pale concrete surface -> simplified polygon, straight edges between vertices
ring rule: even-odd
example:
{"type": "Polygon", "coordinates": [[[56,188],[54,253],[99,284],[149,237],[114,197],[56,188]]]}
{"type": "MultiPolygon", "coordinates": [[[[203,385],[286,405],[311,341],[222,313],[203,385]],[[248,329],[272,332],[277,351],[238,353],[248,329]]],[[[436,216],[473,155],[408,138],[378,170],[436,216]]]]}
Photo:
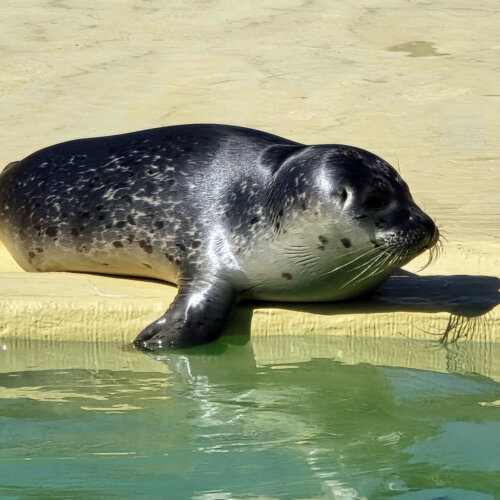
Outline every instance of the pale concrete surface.
{"type": "MultiPolygon", "coordinates": [[[[0,94],[2,142],[0,164],[5,165],[47,145],[74,138],[111,134],[178,123],[215,122],[255,127],[305,143],[347,143],[373,151],[399,168],[417,201],[435,219],[447,240],[444,254],[417,277],[409,275],[392,278],[376,297],[346,304],[330,304],[306,307],[261,305],[253,311],[247,305],[238,310],[229,330],[257,335],[298,334],[425,338],[458,337],[480,340],[500,340],[500,193],[500,79],[498,30],[500,9],[494,0],[465,5],[447,0],[413,2],[366,0],[354,4],[326,0],[232,2],[225,0],[183,2],[170,0],[121,0],[102,2],[78,0],[3,0],[1,9],[0,52],[0,94]]],[[[1,246],[0,251],[0,337],[9,338],[131,341],[141,328],[160,314],[176,294],[174,288],[157,283],[86,275],[23,273],[1,246]]],[[[414,274],[425,261],[425,257],[407,267],[414,274]]]]}

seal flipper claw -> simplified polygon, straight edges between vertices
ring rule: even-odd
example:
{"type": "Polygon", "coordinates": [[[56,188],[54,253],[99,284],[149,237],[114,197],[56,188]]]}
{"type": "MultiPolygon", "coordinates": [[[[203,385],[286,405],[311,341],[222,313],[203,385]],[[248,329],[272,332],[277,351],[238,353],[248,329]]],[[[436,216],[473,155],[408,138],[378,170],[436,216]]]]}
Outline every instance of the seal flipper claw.
{"type": "Polygon", "coordinates": [[[213,341],[221,335],[225,322],[231,311],[236,299],[236,294],[229,283],[219,279],[210,282],[192,281],[185,284],[180,284],[178,294],[165,314],[145,328],[134,340],[134,344],[138,349],[151,350],[185,348],[213,341]]]}

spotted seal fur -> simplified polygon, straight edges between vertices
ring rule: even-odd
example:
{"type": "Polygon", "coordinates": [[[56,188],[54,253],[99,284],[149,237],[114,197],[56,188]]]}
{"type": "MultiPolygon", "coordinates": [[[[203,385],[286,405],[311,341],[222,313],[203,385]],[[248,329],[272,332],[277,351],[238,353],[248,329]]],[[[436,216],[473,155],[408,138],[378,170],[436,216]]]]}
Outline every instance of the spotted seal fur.
{"type": "Polygon", "coordinates": [[[139,333],[134,344],[145,349],[185,347],[211,341],[219,336],[234,304],[241,299],[292,301],[330,301],[355,297],[376,287],[398,268],[436,243],[439,232],[431,219],[414,203],[407,185],[394,168],[374,154],[352,146],[327,144],[308,146],[256,130],[226,125],[196,124],[160,128],[112,136],[69,141],[39,150],[21,161],[11,163],[0,176],[0,236],[16,260],[27,271],[73,271],[150,277],[178,284],[178,294],[166,313],[139,333]]]}

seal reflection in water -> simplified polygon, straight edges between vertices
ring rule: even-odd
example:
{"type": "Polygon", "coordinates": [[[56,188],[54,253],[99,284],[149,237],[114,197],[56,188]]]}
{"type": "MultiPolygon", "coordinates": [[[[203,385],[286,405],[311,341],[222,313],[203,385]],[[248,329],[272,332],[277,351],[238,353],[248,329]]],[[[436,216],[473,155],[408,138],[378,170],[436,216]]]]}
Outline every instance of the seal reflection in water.
{"type": "Polygon", "coordinates": [[[139,348],[150,349],[186,347],[211,341],[219,336],[234,304],[241,299],[289,301],[332,301],[354,297],[375,288],[395,270],[435,244],[439,233],[432,220],[414,203],[407,185],[394,168],[371,152],[345,145],[304,145],[252,129],[231,126],[202,124],[166,127],[114,136],[76,140],[41,149],[19,162],[10,163],[0,176],[0,216],[1,238],[20,265],[28,271],[74,271],[150,277],[178,284],[178,294],[165,314],[142,331],[134,342],[139,348]]]}

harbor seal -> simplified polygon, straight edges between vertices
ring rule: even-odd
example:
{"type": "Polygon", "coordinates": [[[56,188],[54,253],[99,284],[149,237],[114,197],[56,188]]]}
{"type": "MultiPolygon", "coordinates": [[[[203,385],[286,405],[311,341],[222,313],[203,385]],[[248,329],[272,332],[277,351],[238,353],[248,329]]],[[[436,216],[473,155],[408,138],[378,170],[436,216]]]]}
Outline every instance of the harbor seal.
{"type": "Polygon", "coordinates": [[[395,169],[376,155],[356,147],[332,144],[308,146],[260,131],[228,125],[198,124],[166,127],[106,137],[74,140],[48,147],[8,166],[0,177],[0,236],[15,259],[26,271],[74,271],[148,277],[178,284],[178,294],[166,313],[143,330],[133,342],[140,348],[151,349],[186,347],[211,341],[219,336],[235,302],[242,299],[282,301],[334,301],[357,296],[375,288],[396,269],[435,244],[439,234],[434,222],[414,203],[407,185],[395,169]]]}

